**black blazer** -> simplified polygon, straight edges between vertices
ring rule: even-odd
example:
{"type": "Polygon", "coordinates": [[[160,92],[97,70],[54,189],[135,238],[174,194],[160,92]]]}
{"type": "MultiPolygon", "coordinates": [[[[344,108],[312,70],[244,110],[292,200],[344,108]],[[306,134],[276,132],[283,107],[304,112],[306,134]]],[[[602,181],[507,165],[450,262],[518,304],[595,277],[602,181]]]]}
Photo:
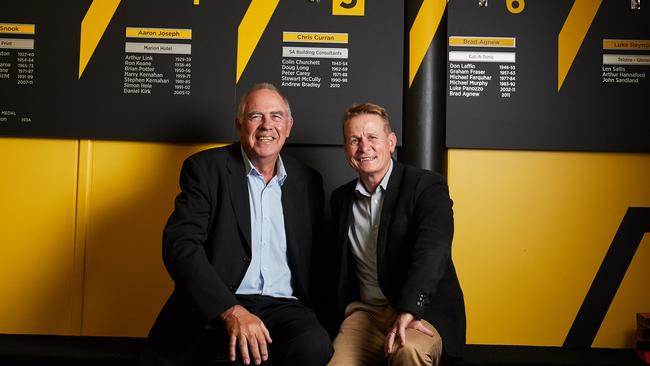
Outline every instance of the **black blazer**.
{"type": "MultiPolygon", "coordinates": [[[[206,150],[193,155],[185,160],[180,175],[180,192],[175,201],[175,207],[165,227],[163,235],[163,261],[175,285],[173,292],[158,316],[149,334],[147,345],[157,356],[172,360],[183,360],[191,357],[206,330],[220,322],[219,315],[232,306],[238,303],[234,294],[243,279],[250,262],[251,254],[251,233],[250,210],[247,181],[240,143],[225,147],[206,150]]],[[[320,174],[287,155],[282,155],[287,177],[282,186],[282,201],[286,235],[288,263],[292,273],[292,284],[295,296],[306,306],[311,306],[308,294],[313,242],[319,234],[317,230],[321,225],[324,196],[320,174]]]]}
{"type": "MultiPolygon", "coordinates": [[[[393,161],[393,168],[384,198],[377,242],[378,285],[393,307],[399,310],[411,312],[417,317],[425,319],[435,326],[443,340],[443,346],[447,356],[459,357],[465,344],[465,313],[463,296],[451,257],[451,248],[453,232],[453,219],[452,204],[446,183],[441,176],[430,171],[418,169],[393,161]]],[[[352,205],[355,194],[356,179],[334,190],[331,197],[332,223],[337,247],[334,252],[336,279],[336,302],[337,320],[340,325],[346,305],[359,299],[358,279],[355,272],[354,257],[350,249],[348,233],[352,218],[352,205]]]]}

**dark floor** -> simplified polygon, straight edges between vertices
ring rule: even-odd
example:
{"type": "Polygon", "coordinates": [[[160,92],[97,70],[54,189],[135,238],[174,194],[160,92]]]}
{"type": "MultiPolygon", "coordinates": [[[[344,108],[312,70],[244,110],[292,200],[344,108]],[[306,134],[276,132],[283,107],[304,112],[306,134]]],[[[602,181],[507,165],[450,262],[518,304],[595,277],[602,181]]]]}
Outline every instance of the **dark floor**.
{"type": "Polygon", "coordinates": [[[139,365],[138,358],[142,342],[141,338],[59,336],[39,335],[12,335],[0,334],[0,365],[4,366],[17,365],[80,365],[97,366],[122,365],[126,366],[133,365],[139,365]]]}
{"type": "MultiPolygon", "coordinates": [[[[29,335],[0,335],[0,365],[5,366],[37,365],[94,366],[122,366],[138,365],[139,352],[142,342],[142,338],[95,337],[51,336],[29,335]]],[[[506,346],[484,345],[467,345],[464,359],[457,366],[501,366],[530,365],[585,366],[589,365],[608,366],[648,366],[636,356],[634,349],[569,349],[557,347],[506,346]]]]}
{"type": "Polygon", "coordinates": [[[465,352],[465,357],[460,364],[464,366],[490,366],[505,365],[509,366],[520,365],[548,365],[585,366],[589,365],[610,366],[647,365],[638,358],[634,350],[628,349],[605,349],[601,348],[579,349],[568,349],[560,347],[505,346],[483,345],[468,345],[465,352]]]}

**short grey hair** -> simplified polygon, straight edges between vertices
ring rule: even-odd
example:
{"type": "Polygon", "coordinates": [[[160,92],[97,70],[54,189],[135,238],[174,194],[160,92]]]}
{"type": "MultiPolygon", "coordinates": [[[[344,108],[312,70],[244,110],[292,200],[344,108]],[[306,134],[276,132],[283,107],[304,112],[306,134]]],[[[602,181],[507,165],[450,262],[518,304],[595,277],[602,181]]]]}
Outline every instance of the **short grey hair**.
{"type": "Polygon", "coordinates": [[[237,112],[237,119],[243,122],[244,118],[245,109],[248,97],[254,92],[258,90],[268,90],[276,92],[283,100],[286,107],[289,119],[292,115],[290,106],[288,100],[285,96],[276,86],[268,82],[264,82],[253,85],[241,98],[238,105],[237,112]]]}

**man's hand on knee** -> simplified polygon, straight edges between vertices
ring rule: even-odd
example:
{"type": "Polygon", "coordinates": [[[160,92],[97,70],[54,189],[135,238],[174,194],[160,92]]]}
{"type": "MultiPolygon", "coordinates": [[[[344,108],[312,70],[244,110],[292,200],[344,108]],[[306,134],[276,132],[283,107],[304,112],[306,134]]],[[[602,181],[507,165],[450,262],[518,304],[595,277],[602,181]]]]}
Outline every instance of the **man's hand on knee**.
{"type": "Polygon", "coordinates": [[[397,316],[392,327],[389,330],[389,332],[386,337],[385,346],[385,356],[388,357],[391,353],[392,355],[396,336],[400,339],[398,340],[402,346],[406,345],[406,329],[414,329],[428,336],[433,337],[434,333],[423,325],[421,321],[415,318],[413,314],[406,312],[400,312],[397,316]]]}
{"type": "Polygon", "coordinates": [[[230,338],[229,349],[229,357],[231,361],[235,361],[236,357],[236,348],[238,343],[240,353],[243,361],[246,365],[250,364],[250,353],[255,364],[259,365],[264,361],[268,360],[268,344],[272,343],[270,335],[263,322],[256,316],[240,305],[235,305],[221,314],[221,318],[224,323],[230,338]]]}

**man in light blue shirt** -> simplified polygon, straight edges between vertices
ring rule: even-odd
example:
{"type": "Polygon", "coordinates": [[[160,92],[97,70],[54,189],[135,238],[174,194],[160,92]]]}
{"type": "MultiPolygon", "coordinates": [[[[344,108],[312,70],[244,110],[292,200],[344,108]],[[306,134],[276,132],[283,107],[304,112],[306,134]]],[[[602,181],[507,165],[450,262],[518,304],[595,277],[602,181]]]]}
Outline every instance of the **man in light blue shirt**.
{"type": "Polygon", "coordinates": [[[228,360],[248,365],[272,362],[272,366],[324,366],[332,356],[333,349],[328,335],[310,308],[314,305],[310,295],[312,256],[319,238],[318,230],[322,227],[324,197],[321,174],[280,152],[293,124],[288,102],[272,84],[258,84],[242,97],[235,123],[239,136],[239,143],[224,147],[206,150],[190,156],[183,164],[180,180],[181,192],[176,198],[174,211],[166,224],[163,237],[163,261],[175,285],[173,293],[163,308],[150,332],[142,357],[144,365],[183,365],[212,364],[228,360]]]}
{"type": "Polygon", "coordinates": [[[279,156],[276,164],[276,174],[267,184],[264,180],[264,176],[252,165],[242,148],[242,154],[247,174],[248,190],[252,228],[251,234],[252,254],[251,261],[245,276],[236,293],[240,295],[260,294],[270,296],[295,299],[291,285],[291,272],[287,262],[285,225],[281,199],[282,195],[281,187],[286,179],[287,175],[281,158],[279,156]]]}

